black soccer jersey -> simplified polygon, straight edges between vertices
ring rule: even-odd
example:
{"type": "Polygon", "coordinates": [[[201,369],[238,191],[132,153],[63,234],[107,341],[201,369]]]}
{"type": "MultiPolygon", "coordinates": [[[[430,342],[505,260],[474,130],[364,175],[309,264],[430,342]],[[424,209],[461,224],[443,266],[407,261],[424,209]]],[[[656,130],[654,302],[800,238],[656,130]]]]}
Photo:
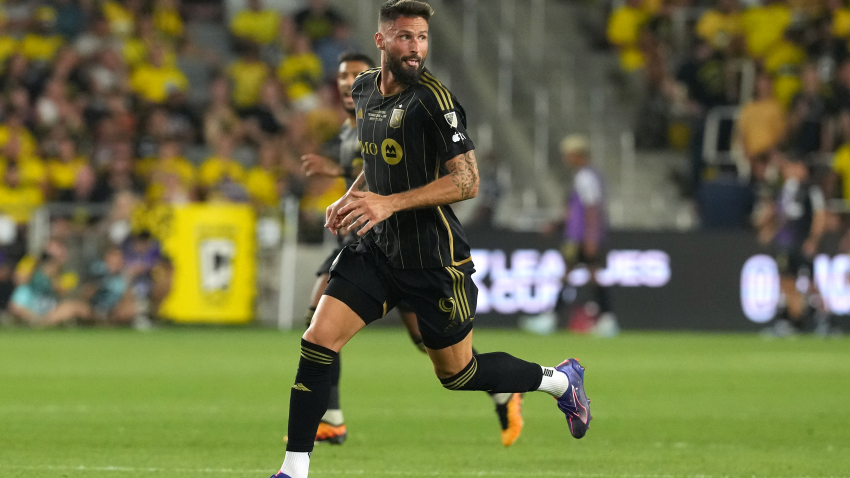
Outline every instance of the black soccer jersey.
{"type": "MultiPolygon", "coordinates": [[[[364,71],[355,81],[352,93],[356,105],[357,131],[361,154],[364,161],[364,173],[370,191],[384,196],[421,187],[448,173],[445,162],[475,148],[467,133],[465,111],[458,101],[438,80],[425,69],[418,84],[391,96],[384,96],[379,89],[380,68],[364,71]]],[[[383,251],[392,267],[408,269],[456,266],[470,261],[470,249],[461,226],[449,205],[397,212],[373,228],[364,240],[364,245],[375,244],[383,251]]]]}
{"type": "MultiPolygon", "coordinates": [[[[363,161],[361,155],[357,135],[356,125],[347,119],[343,124],[339,134],[327,142],[323,147],[323,154],[331,159],[344,168],[350,168],[362,165],[363,161]]],[[[346,177],[346,185],[350,188],[355,178],[350,177],[346,177]]]]}
{"type": "MultiPolygon", "coordinates": [[[[322,149],[323,155],[332,159],[341,166],[349,169],[356,166],[362,166],[363,162],[360,152],[359,144],[357,136],[356,124],[347,119],[342,126],[339,134],[324,144],[322,149]]],[[[345,235],[337,235],[337,240],[340,245],[344,246],[358,242],[359,236],[353,231],[345,235]]],[[[351,187],[355,178],[347,176],[345,179],[347,188],[351,187]]]]}

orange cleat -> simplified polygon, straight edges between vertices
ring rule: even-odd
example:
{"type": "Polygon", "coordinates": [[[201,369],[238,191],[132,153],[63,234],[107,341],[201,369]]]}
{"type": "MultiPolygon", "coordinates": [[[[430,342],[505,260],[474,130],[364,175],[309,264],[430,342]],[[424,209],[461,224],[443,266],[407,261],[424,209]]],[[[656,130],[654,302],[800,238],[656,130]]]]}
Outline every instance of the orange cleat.
{"type": "Polygon", "coordinates": [[[315,443],[331,443],[329,444],[339,445],[343,444],[347,437],[347,428],[345,424],[338,426],[333,426],[325,422],[321,422],[316,434],[315,443]]]}
{"type": "Polygon", "coordinates": [[[522,406],[522,394],[515,392],[506,405],[507,407],[507,427],[501,430],[501,434],[502,444],[506,447],[511,446],[520,436],[524,424],[521,412],[522,406]]]}

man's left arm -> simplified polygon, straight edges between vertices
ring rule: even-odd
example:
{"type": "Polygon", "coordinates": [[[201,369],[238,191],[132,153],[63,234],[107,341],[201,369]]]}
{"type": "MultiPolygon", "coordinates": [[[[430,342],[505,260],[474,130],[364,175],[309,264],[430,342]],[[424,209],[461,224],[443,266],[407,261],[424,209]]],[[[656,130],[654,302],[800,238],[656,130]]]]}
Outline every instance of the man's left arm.
{"type": "Polygon", "coordinates": [[[350,193],[356,199],[339,210],[338,217],[343,218],[336,226],[341,227],[351,224],[351,229],[355,229],[361,225],[366,224],[357,232],[361,237],[376,224],[390,217],[393,213],[405,210],[446,205],[476,197],[479,190],[479,179],[478,168],[474,150],[470,150],[447,161],[444,166],[450,173],[422,187],[388,196],[383,196],[375,193],[354,191],[350,193]]]}

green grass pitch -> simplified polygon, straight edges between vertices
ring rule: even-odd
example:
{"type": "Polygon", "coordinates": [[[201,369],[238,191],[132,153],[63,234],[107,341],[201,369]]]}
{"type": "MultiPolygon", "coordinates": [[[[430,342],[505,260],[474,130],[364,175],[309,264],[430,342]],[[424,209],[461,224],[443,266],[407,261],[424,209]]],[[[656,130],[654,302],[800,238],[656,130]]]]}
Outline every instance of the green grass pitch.
{"type": "MultiPolygon", "coordinates": [[[[563,334],[541,337],[516,332],[483,330],[476,333],[476,346],[483,351],[502,350],[550,366],[577,355],[587,367],[586,380],[595,418],[586,438],[574,441],[553,399],[542,393],[527,394],[524,406],[526,426],[517,444],[507,449],[500,445],[497,421],[489,398],[482,392],[450,392],[441,388],[425,356],[415,350],[401,329],[364,330],[343,352],[342,404],[351,436],[345,445],[316,447],[310,477],[608,477],[635,478],[676,477],[850,477],[850,343],[846,340],[765,340],[756,336],[636,333],[609,340],[563,334]]],[[[37,477],[210,477],[269,477],[282,462],[288,398],[297,362],[299,334],[250,329],[166,329],[145,333],[114,330],[0,330],[0,478],[37,477]]]]}

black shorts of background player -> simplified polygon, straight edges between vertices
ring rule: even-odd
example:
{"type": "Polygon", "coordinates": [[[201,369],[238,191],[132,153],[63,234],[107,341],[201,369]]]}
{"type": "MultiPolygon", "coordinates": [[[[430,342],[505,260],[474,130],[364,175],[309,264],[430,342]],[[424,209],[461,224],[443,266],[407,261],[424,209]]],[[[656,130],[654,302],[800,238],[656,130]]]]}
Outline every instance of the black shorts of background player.
{"type": "Polygon", "coordinates": [[[768,198],[760,207],[756,222],[762,239],[769,239],[774,252],[780,276],[780,289],[785,300],[784,307],[778,308],[774,323],[769,330],[779,335],[786,335],[801,329],[806,307],[806,291],[798,288],[798,278],[803,270],[811,278],[812,260],[818,249],[826,224],[826,213],[824,196],[820,187],[810,180],[808,167],[805,163],[795,157],[782,157],[779,162],[783,182],[781,187],[772,198],[768,198]]]}
{"type": "MultiPolygon", "coordinates": [[[[324,149],[327,155],[306,154],[302,158],[302,167],[307,176],[344,177],[349,186],[362,169],[362,160],[355,130],[356,118],[351,91],[356,76],[375,65],[368,56],[356,53],[341,54],[337,78],[337,85],[343,105],[348,117],[338,136],[325,145],[324,149]]],[[[317,443],[341,444],[347,439],[347,430],[340,402],[339,385],[341,374],[341,358],[337,357],[331,367],[331,386],[327,410],[321,420],[315,439],[317,443]]],[[[489,393],[495,404],[500,426],[503,446],[511,446],[519,436],[523,425],[521,413],[521,394],[511,394],[489,393]]],[[[309,327],[316,309],[328,283],[330,269],[342,249],[358,241],[359,237],[353,233],[338,235],[340,245],[324,262],[318,271],[304,323],[309,327]]],[[[414,344],[424,353],[425,348],[418,326],[415,311],[401,301],[397,308],[414,344]]]]}
{"type": "Polygon", "coordinates": [[[404,300],[415,310],[423,341],[439,381],[447,390],[516,393],[540,391],[554,397],[573,438],[585,437],[591,418],[590,403],[585,392],[585,369],[573,358],[555,367],[544,367],[501,352],[473,355],[472,330],[478,291],[471,277],[474,271],[469,243],[449,204],[476,197],[480,186],[473,141],[468,137],[465,111],[456,98],[423,66],[428,54],[430,5],[418,0],[388,0],[380,9],[379,32],[375,34],[375,45],[382,53],[381,68],[368,70],[356,78],[352,91],[364,169],[347,193],[328,208],[325,227],[334,232],[354,230],[362,237],[359,243],[345,248],[331,267],[331,277],[311,324],[301,339],[301,357],[290,394],[287,453],[276,478],[307,478],[316,431],[327,407],[331,367],[341,349],[367,324],[385,315],[397,302],[404,300]]]}

